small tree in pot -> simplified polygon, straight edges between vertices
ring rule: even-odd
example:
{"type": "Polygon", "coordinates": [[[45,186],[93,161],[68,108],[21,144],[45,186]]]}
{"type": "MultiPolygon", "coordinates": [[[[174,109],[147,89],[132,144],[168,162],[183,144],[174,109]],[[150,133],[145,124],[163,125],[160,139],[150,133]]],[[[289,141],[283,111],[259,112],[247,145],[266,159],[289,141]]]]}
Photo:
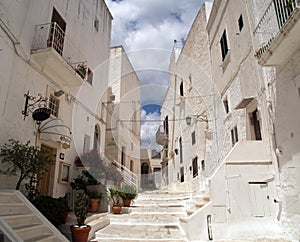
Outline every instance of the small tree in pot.
{"type": "Polygon", "coordinates": [[[110,199],[112,203],[112,209],[114,214],[120,214],[122,209],[121,202],[120,204],[121,199],[122,199],[120,194],[121,194],[120,190],[119,190],[115,188],[108,188],[107,194],[110,199]]]}
{"type": "Polygon", "coordinates": [[[85,220],[87,216],[88,212],[88,205],[89,203],[87,194],[81,193],[77,195],[77,198],[75,204],[75,215],[77,219],[77,224],[75,225],[70,226],[70,229],[72,233],[72,241],[75,242],[87,242],[89,233],[91,229],[91,227],[90,226],[85,224],[85,220]]]}

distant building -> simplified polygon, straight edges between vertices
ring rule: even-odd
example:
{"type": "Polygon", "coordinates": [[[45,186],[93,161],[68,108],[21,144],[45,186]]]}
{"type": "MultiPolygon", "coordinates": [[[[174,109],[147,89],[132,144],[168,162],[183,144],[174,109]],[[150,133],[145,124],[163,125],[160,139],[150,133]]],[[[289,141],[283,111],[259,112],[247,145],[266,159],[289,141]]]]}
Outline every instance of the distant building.
{"type": "Polygon", "coordinates": [[[136,73],[133,68],[123,47],[121,46],[111,47],[110,54],[109,88],[109,100],[106,105],[107,113],[107,119],[106,140],[105,153],[109,158],[118,162],[124,168],[126,168],[137,175],[141,173],[140,148],[140,82],[136,73]]]}
{"type": "Polygon", "coordinates": [[[161,155],[159,151],[148,149],[141,149],[141,189],[144,190],[160,189],[161,187],[161,155]]]}

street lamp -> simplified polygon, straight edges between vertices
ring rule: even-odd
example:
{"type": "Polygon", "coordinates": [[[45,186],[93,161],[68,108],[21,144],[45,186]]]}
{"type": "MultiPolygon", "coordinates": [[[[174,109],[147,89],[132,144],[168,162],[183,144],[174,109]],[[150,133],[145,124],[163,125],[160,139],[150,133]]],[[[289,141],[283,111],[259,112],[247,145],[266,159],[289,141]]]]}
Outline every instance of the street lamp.
{"type": "Polygon", "coordinates": [[[186,117],[186,123],[187,125],[191,125],[191,122],[192,118],[193,118],[199,121],[204,122],[208,122],[207,117],[206,115],[190,115],[186,117]]]}

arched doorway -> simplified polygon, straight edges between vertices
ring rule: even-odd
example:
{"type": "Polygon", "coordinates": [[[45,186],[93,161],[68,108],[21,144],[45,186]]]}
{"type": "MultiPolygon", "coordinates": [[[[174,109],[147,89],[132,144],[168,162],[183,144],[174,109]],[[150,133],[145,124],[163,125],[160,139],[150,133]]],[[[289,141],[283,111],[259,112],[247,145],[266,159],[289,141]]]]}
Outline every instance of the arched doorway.
{"type": "Polygon", "coordinates": [[[144,188],[148,188],[148,180],[149,168],[149,164],[147,162],[143,162],[141,166],[141,187],[144,188]]]}

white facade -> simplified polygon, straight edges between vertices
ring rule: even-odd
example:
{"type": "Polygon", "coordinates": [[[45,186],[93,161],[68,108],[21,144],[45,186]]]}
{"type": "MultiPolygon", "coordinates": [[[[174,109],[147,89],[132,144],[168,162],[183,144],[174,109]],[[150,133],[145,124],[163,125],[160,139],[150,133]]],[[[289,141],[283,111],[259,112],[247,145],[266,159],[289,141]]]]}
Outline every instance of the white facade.
{"type": "MultiPolygon", "coordinates": [[[[29,1],[1,1],[0,6],[1,15],[0,26],[1,63],[0,106],[1,113],[0,122],[0,145],[12,138],[24,143],[30,139],[32,145],[45,147],[53,153],[55,162],[51,169],[39,183],[39,189],[42,194],[56,197],[63,196],[70,191],[69,181],[70,183],[74,170],[74,158],[82,154],[85,149],[91,149],[96,146],[103,151],[105,146],[105,134],[106,126],[101,103],[107,101],[106,92],[108,81],[108,66],[111,24],[112,17],[104,1],[100,0],[91,2],[51,0],[45,1],[29,1]],[[47,108],[50,104],[50,94],[58,107],[50,117],[67,126],[72,131],[68,133],[72,141],[70,144],[64,145],[64,136],[38,133],[39,127],[29,114],[24,121],[22,113],[25,103],[24,94],[28,92],[33,96],[40,94],[47,99],[47,108]],[[76,70],[82,64],[87,67],[85,76],[80,76],[76,70]],[[67,177],[62,177],[63,169],[70,172],[67,177]],[[98,130],[98,140],[94,139],[96,125],[98,130]],[[59,96],[56,92],[60,90],[64,92],[59,96]],[[84,136],[86,141],[84,148],[84,136]],[[102,94],[99,90],[103,90],[102,94]]],[[[15,183],[14,178],[1,176],[1,189],[14,189],[15,183]]],[[[62,126],[50,131],[63,132],[62,126]]],[[[41,127],[49,120],[41,122],[41,127]]]]}
{"type": "Polygon", "coordinates": [[[108,157],[115,160],[136,174],[140,174],[141,165],[140,158],[140,82],[131,64],[123,47],[121,46],[111,47],[110,56],[110,61],[109,84],[111,90],[110,99],[106,106],[107,110],[107,142],[105,152],[108,157]]]}
{"type": "MultiPolygon", "coordinates": [[[[296,126],[288,132],[284,132],[287,122],[286,115],[282,115],[284,107],[282,103],[297,101],[299,97],[297,82],[297,73],[286,66],[279,67],[281,80],[294,79],[294,86],[287,87],[283,81],[271,90],[279,95],[273,101],[269,93],[271,84],[266,82],[274,78],[274,68],[263,69],[258,63],[255,57],[257,44],[253,33],[259,17],[255,17],[256,9],[247,1],[223,1],[215,0],[212,6],[208,22],[200,18],[203,7],[194,22],[200,21],[198,26],[194,23],[181,52],[174,48],[170,66],[170,85],[162,109],[162,119],[169,118],[168,135],[166,129],[158,132],[160,145],[165,142],[162,161],[164,166],[163,177],[167,178],[166,186],[199,194],[208,188],[210,202],[186,219],[181,220],[181,224],[189,239],[208,239],[207,230],[207,216],[211,215],[214,232],[214,239],[240,239],[254,237],[289,237],[298,236],[296,226],[298,219],[298,205],[292,206],[286,213],[286,218],[281,206],[280,177],[286,179],[284,187],[286,204],[298,204],[297,168],[296,162],[298,154],[296,148],[291,151],[295,141],[296,126]],[[290,151],[282,162],[282,170],[278,170],[278,164],[275,149],[279,152],[278,139],[285,138],[280,149],[285,145],[286,151],[290,151]],[[191,160],[197,156],[198,160],[198,168],[199,180],[193,179],[194,168],[191,160]],[[273,229],[244,230],[243,226],[251,227],[258,223],[273,229]],[[291,225],[292,234],[284,234],[286,228],[280,227],[277,221],[291,225]],[[273,126],[274,118],[271,111],[276,109],[278,122],[273,126]],[[192,122],[190,126],[185,125],[186,116],[192,116],[192,122]],[[193,61],[201,68],[201,72],[193,65],[193,61]],[[200,97],[188,102],[193,95],[200,97]],[[276,131],[276,142],[274,145],[274,127],[276,131]],[[180,93],[181,83],[183,83],[183,93],[180,93]],[[201,144],[193,146],[195,140],[201,144]],[[174,103],[170,103],[169,99],[175,99],[174,103]],[[206,56],[206,43],[209,49],[206,56]],[[294,96],[289,94],[294,89],[294,96]],[[202,43],[197,46],[191,43],[202,43]],[[293,145],[287,142],[290,138],[293,145]],[[278,87],[283,88],[279,92],[278,87]],[[205,162],[199,164],[200,160],[205,162]],[[275,103],[275,107],[270,108],[275,103]]],[[[297,68],[297,51],[289,60],[293,67],[297,68]]],[[[261,1],[254,1],[258,6],[257,13],[263,14],[261,1]]],[[[290,118],[291,126],[296,123],[296,119],[290,118]]]]}
{"type": "Polygon", "coordinates": [[[211,8],[212,3],[205,3],[195,19],[182,50],[175,42],[169,70],[170,74],[170,85],[161,109],[161,118],[165,120],[163,129],[158,131],[158,136],[160,132],[166,136],[164,142],[160,143],[164,145],[162,153],[163,169],[163,183],[174,188],[192,191],[205,190],[205,183],[203,177],[209,174],[207,171],[212,164],[206,163],[206,145],[205,138],[208,132],[209,126],[214,123],[205,121],[211,115],[206,112],[208,104],[213,98],[210,64],[210,60],[208,40],[208,36],[205,28],[211,8]],[[188,126],[186,122],[186,117],[192,117],[192,123],[188,126]],[[200,50],[198,53],[194,49],[200,50]]]}
{"type": "Polygon", "coordinates": [[[254,19],[257,61],[263,66],[265,71],[267,91],[269,96],[269,111],[271,115],[273,147],[274,156],[277,160],[279,168],[279,173],[278,192],[280,196],[277,202],[279,206],[282,206],[282,212],[278,218],[285,231],[297,242],[300,238],[300,230],[299,226],[300,218],[300,168],[299,127],[300,117],[298,112],[300,93],[300,54],[299,50],[300,44],[300,5],[299,1],[289,1],[291,5],[287,5],[282,1],[265,1],[263,2],[252,0],[250,9],[255,17],[254,19]]]}

